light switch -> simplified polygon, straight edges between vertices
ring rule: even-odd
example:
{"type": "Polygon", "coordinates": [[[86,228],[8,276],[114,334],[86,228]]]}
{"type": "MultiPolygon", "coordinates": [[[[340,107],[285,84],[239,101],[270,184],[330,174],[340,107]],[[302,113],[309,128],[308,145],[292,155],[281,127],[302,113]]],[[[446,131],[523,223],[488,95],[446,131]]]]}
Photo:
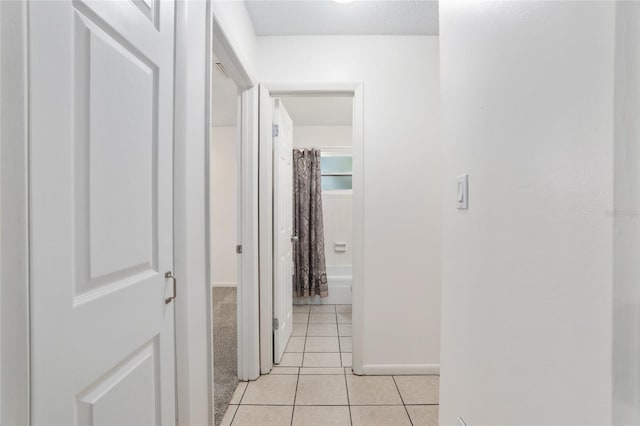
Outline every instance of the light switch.
{"type": "Polygon", "coordinates": [[[457,209],[468,209],[468,174],[464,174],[457,177],[457,209]]]}

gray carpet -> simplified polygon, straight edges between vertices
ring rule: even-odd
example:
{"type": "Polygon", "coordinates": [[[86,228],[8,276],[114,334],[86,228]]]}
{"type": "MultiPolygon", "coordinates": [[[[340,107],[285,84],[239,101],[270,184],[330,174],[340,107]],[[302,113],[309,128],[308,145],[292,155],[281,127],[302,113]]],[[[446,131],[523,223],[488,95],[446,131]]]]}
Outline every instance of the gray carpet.
{"type": "Polygon", "coordinates": [[[235,287],[217,287],[212,290],[213,306],[213,334],[214,356],[214,417],[216,426],[220,424],[238,382],[237,373],[237,292],[235,287]]]}

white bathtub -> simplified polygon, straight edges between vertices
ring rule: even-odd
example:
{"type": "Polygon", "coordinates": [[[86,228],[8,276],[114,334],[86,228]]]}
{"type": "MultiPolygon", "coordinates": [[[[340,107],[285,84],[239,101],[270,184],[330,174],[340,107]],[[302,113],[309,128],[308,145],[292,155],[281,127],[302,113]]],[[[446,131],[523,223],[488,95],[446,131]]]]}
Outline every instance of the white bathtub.
{"type": "Polygon", "coordinates": [[[294,298],[294,304],[352,304],[352,265],[335,265],[333,266],[327,266],[328,292],[328,297],[324,298],[317,296],[306,298],[294,298]]]}

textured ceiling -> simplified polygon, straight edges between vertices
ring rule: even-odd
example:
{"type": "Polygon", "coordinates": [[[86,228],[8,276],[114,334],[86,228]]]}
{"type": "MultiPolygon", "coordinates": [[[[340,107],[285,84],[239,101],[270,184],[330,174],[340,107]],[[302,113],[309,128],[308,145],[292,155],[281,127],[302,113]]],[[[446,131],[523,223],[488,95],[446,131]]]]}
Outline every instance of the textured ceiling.
{"type": "Polygon", "coordinates": [[[312,97],[283,97],[282,101],[293,122],[294,126],[307,125],[351,125],[353,116],[352,97],[323,97],[316,96],[312,97]]]}
{"type": "Polygon", "coordinates": [[[330,0],[245,0],[246,7],[251,18],[257,36],[284,35],[438,35],[438,2],[433,0],[356,0],[350,3],[340,3],[330,0]]]}

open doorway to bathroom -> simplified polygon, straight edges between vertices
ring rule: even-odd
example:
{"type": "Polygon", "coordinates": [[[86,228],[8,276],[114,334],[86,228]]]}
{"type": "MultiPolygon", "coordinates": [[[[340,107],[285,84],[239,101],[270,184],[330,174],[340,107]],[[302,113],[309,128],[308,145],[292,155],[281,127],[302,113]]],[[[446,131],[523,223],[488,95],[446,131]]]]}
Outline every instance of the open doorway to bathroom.
{"type": "MultiPolygon", "coordinates": [[[[353,241],[352,237],[353,205],[353,98],[349,96],[281,96],[274,110],[290,117],[292,124],[292,165],[291,169],[293,185],[293,263],[292,331],[282,354],[274,353],[274,361],[280,367],[351,367],[352,339],[352,287],[353,241]]],[[[276,112],[274,119],[279,120],[276,112]]]]}
{"type": "Polygon", "coordinates": [[[300,84],[259,86],[260,172],[259,177],[260,275],[260,366],[263,375],[275,368],[291,374],[293,369],[318,368],[345,369],[359,371],[360,359],[359,320],[362,307],[359,303],[362,283],[363,139],[362,85],[345,83],[331,86],[317,86],[300,84]]]}
{"type": "MultiPolygon", "coordinates": [[[[259,174],[258,178],[260,309],[260,372],[267,375],[274,368],[298,369],[307,367],[346,368],[359,375],[362,367],[362,340],[361,330],[363,278],[364,138],[363,84],[346,82],[330,84],[260,84],[259,89],[259,174]],[[317,158],[317,167],[305,173],[314,175],[322,209],[322,232],[324,247],[309,242],[319,240],[317,235],[305,239],[293,222],[301,220],[294,215],[294,165],[301,167],[293,158],[295,153],[313,153],[317,158]],[[322,261],[310,260],[299,271],[293,261],[295,250],[311,250],[323,255],[322,261]],[[294,274],[309,276],[300,292],[300,283],[294,274]],[[310,274],[303,269],[312,267],[314,272],[310,274]],[[310,290],[320,283],[318,291],[310,290]]],[[[308,188],[303,197],[312,204],[308,188]]],[[[310,210],[319,209],[314,200],[310,210]]],[[[313,233],[319,229],[316,223],[313,233]]]]}
{"type": "Polygon", "coordinates": [[[238,382],[237,329],[237,300],[238,272],[236,248],[237,243],[239,207],[238,198],[238,148],[240,141],[238,126],[238,87],[232,78],[227,74],[224,64],[214,55],[212,67],[211,130],[209,171],[210,215],[210,280],[212,299],[213,360],[214,415],[215,425],[219,424],[238,382]]]}

